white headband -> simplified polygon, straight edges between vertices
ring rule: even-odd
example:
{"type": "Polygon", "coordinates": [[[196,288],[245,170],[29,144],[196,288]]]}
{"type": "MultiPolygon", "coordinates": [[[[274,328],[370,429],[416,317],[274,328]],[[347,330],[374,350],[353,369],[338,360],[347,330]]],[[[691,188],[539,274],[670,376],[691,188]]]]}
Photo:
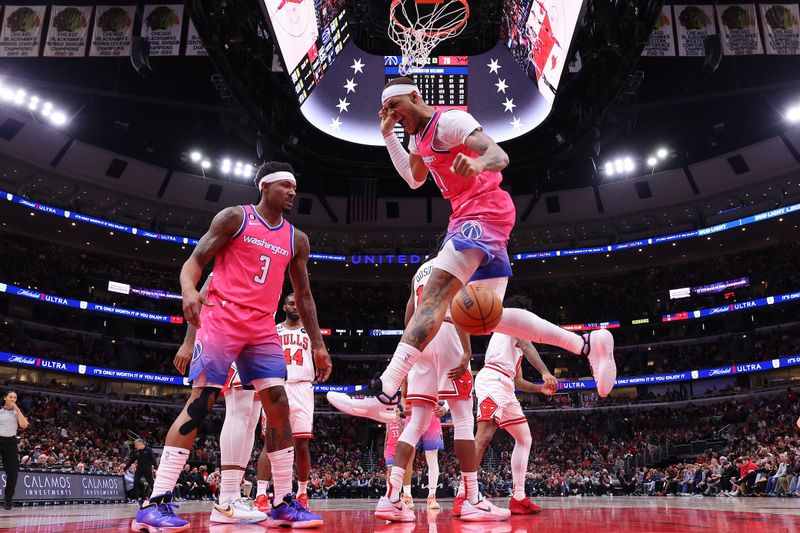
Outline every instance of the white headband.
{"type": "Polygon", "coordinates": [[[406,95],[416,91],[417,95],[420,92],[417,86],[412,84],[397,84],[385,88],[382,93],[382,103],[386,102],[390,98],[396,96],[406,95]]]}
{"type": "Polygon", "coordinates": [[[272,183],[280,181],[289,181],[296,185],[296,179],[294,175],[290,172],[286,171],[279,171],[264,175],[258,182],[258,188],[260,189],[263,183],[272,183]]]}

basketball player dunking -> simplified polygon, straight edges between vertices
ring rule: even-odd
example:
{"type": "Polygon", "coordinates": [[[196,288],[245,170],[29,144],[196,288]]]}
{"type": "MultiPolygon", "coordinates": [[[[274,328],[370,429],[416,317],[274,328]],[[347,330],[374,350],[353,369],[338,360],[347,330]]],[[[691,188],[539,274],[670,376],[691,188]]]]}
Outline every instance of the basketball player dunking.
{"type": "MultiPolygon", "coordinates": [[[[313,435],[314,397],[313,382],[315,376],[311,338],[302,324],[297,310],[295,294],[291,293],[284,298],[283,310],[286,316],[285,321],[277,325],[277,331],[282,343],[287,369],[287,376],[285,388],[289,404],[289,416],[295,450],[298,483],[297,500],[307,508],[309,505],[307,489],[311,465],[309,442],[313,435]]],[[[267,481],[270,477],[271,467],[266,447],[263,447],[258,462],[258,480],[257,495],[253,506],[262,511],[269,510],[269,503],[266,495],[267,481]]],[[[262,429],[268,425],[265,415],[262,419],[262,429]]]]}
{"type": "Polygon", "coordinates": [[[306,527],[323,523],[320,517],[309,512],[291,495],[294,454],[287,397],[284,389],[286,362],[273,317],[276,311],[287,268],[297,298],[299,314],[312,340],[319,380],[325,381],[330,374],[331,364],[319,327],[306,266],[309,254],[309,238],[283,218],[284,211],[291,209],[296,192],[296,180],[290,164],[269,162],[261,166],[255,179],[260,195],[258,204],[229,207],[218,213],[184,265],[180,277],[185,318],[198,330],[189,373],[193,388],[184,408],[168,432],[151,498],[137,513],[130,528],[151,533],[169,533],[190,529],[190,523],[175,514],[170,494],[186,461],[198,428],[211,410],[226,380],[232,363],[236,362],[243,386],[256,389],[269,420],[266,443],[272,465],[276,501],[269,515],[269,526],[306,527]],[[196,289],[203,267],[215,257],[214,274],[205,299],[196,289]]]}
{"type": "MultiPolygon", "coordinates": [[[[388,82],[382,94],[381,121],[380,127],[392,161],[400,176],[413,188],[421,187],[429,172],[445,198],[451,202],[452,212],[445,241],[433,263],[433,271],[414,314],[404,333],[388,367],[360,398],[352,397],[349,403],[338,406],[343,412],[377,418],[379,412],[393,409],[400,384],[440,327],[447,309],[457,292],[470,281],[493,290],[502,301],[511,271],[507,250],[507,242],[515,221],[515,208],[509,194],[500,188],[501,172],[508,164],[508,156],[482,129],[472,116],[460,110],[438,111],[424,102],[412,78],[402,77],[388,82]],[[412,136],[409,155],[392,131],[397,122],[412,136]]],[[[613,356],[613,336],[605,329],[581,336],[562,329],[528,311],[520,309],[505,309],[500,323],[494,331],[535,342],[559,346],[573,353],[588,357],[600,396],[606,397],[615,383],[616,367],[613,356]]],[[[477,492],[477,476],[473,473],[468,480],[467,495],[477,492]]]]}

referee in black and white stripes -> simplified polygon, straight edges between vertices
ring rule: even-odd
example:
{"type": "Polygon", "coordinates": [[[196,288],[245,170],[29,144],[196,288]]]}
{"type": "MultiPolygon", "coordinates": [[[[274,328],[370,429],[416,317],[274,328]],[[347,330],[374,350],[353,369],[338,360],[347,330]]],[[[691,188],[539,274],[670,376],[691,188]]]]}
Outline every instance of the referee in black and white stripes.
{"type": "Polygon", "coordinates": [[[12,507],[12,501],[14,494],[20,466],[17,435],[17,430],[27,428],[29,423],[17,405],[17,393],[13,391],[7,391],[3,396],[3,406],[0,410],[0,449],[6,481],[4,499],[4,508],[9,511],[12,507]]]}

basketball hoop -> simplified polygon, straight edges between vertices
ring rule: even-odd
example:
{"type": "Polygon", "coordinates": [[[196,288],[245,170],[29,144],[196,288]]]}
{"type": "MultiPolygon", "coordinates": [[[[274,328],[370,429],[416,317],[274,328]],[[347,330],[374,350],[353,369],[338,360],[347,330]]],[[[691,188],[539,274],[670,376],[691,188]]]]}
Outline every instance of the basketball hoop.
{"type": "Polygon", "coordinates": [[[426,66],[430,53],[441,41],[456,36],[462,32],[469,18],[470,10],[467,0],[392,0],[390,11],[389,37],[400,47],[402,55],[398,70],[401,75],[406,76],[414,69],[426,66]]]}

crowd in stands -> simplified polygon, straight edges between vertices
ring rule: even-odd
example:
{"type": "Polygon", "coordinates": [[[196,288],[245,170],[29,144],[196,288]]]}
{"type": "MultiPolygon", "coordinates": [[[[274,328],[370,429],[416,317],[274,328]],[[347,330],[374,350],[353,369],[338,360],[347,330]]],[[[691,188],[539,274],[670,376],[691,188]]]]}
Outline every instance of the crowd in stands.
{"type": "MultiPolygon", "coordinates": [[[[789,390],[768,395],[722,399],[714,402],[677,407],[602,409],[591,412],[565,411],[529,414],[533,439],[527,483],[528,494],[536,496],[627,494],[662,495],[797,496],[800,476],[800,440],[796,428],[798,392],[789,390]],[[702,451],[677,456],[681,444],[702,442],[702,451]]],[[[57,471],[124,475],[132,481],[135,464],[125,470],[135,436],[141,436],[152,446],[159,447],[177,410],[125,403],[98,403],[22,391],[19,404],[31,422],[30,428],[22,432],[19,445],[23,468],[45,469],[57,471]]],[[[384,429],[371,421],[341,416],[318,416],[315,420],[309,493],[312,498],[374,497],[385,490],[385,468],[381,454],[384,429]]],[[[188,465],[176,488],[176,497],[191,499],[212,498],[218,486],[219,447],[218,437],[224,411],[216,410],[202,426],[188,465]]],[[[502,431],[495,436],[479,473],[481,489],[490,496],[507,496],[511,487],[510,455],[514,442],[502,431]]],[[[459,481],[459,470],[452,449],[451,434],[446,432],[447,451],[440,452],[440,496],[452,495],[459,481]]],[[[428,489],[424,455],[416,459],[412,482],[419,494],[428,489]]],[[[254,481],[257,456],[261,445],[257,440],[245,480],[254,481]]]]}
{"type": "MultiPolygon", "coordinates": [[[[654,267],[641,268],[617,274],[538,279],[533,281],[521,276],[512,278],[507,294],[525,294],[531,298],[538,314],[558,324],[566,324],[617,320],[625,324],[640,317],[659,319],[662,314],[714,306],[797,290],[800,282],[795,260],[800,253],[800,240],[795,239],[747,252],[654,267]],[[715,283],[748,275],[750,286],[735,290],[732,297],[721,293],[674,300],[669,298],[669,289],[715,283]]],[[[87,252],[66,246],[0,232],[0,245],[6,252],[0,258],[0,282],[11,283],[62,296],[172,315],[180,314],[180,302],[173,300],[157,300],[139,296],[110,293],[106,290],[109,281],[118,281],[141,287],[179,293],[179,265],[159,265],[87,252]]],[[[317,302],[322,327],[360,329],[402,327],[403,313],[409,293],[409,281],[389,282],[385,279],[371,279],[366,273],[363,279],[352,278],[352,284],[312,279],[317,302]]]]}

